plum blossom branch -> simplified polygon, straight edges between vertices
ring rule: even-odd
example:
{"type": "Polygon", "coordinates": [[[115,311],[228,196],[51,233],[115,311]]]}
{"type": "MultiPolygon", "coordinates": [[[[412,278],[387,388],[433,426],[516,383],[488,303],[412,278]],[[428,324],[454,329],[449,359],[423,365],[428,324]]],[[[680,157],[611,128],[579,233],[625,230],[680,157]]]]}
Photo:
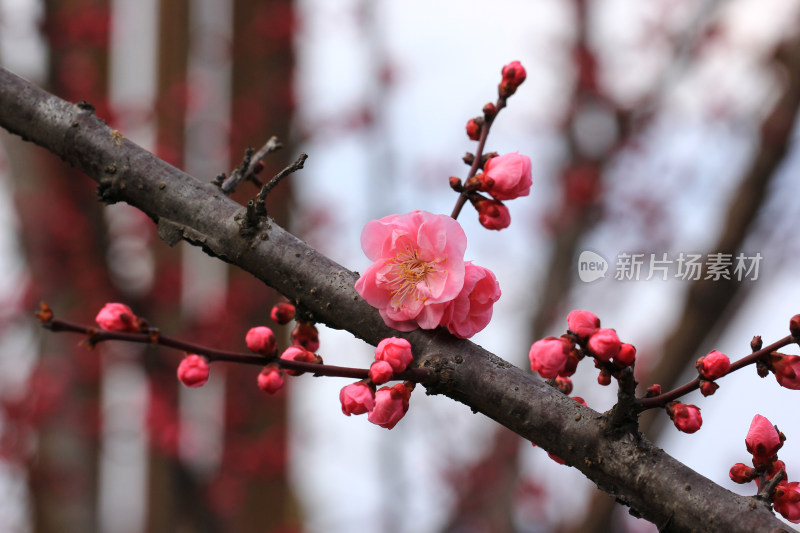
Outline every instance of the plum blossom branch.
{"type": "MultiPolygon", "coordinates": [[[[316,251],[272,222],[262,230],[265,238],[256,243],[242,238],[236,216],[244,209],[212,185],[185,174],[126,139],[115,142],[109,127],[86,109],[70,104],[0,68],[0,125],[54,153],[98,182],[101,200],[109,203],[124,201],[143,211],[159,225],[159,235],[172,244],[182,239],[247,271],[314,314],[314,319],[375,344],[398,333],[385,325],[379,313],[355,293],[353,286],[359,276],[316,251]],[[117,170],[112,176],[104,171],[113,164],[117,170]]],[[[642,517],[654,523],[670,525],[664,531],[690,531],[711,523],[719,530],[748,532],[783,527],[766,506],[752,507],[752,499],[732,493],[693,471],[642,437],[626,438],[608,434],[606,420],[598,413],[561,394],[533,376],[471,342],[457,339],[440,328],[403,333],[414,351],[415,366],[432,369],[441,379],[426,388],[429,394],[443,394],[483,414],[556,455],[642,517]]]]}
{"type": "MultiPolygon", "coordinates": [[[[91,348],[104,341],[122,341],[134,343],[166,346],[189,353],[202,355],[210,362],[224,362],[262,366],[269,364],[275,364],[284,369],[310,373],[316,376],[339,377],[358,379],[368,379],[369,369],[354,368],[282,359],[278,357],[268,357],[263,355],[221,350],[163,335],[157,329],[151,328],[144,332],[111,331],[52,318],[42,320],[42,326],[54,332],[70,332],[86,335],[86,343],[91,348]]],[[[431,385],[435,380],[435,375],[430,369],[412,368],[392,374],[391,380],[402,380],[431,385]]]]}
{"type": "MultiPolygon", "coordinates": [[[[640,398],[636,400],[637,410],[641,412],[649,409],[663,407],[669,403],[683,396],[700,388],[702,379],[699,376],[691,381],[683,385],[665,393],[650,397],[640,398]]],[[[775,351],[793,343],[797,341],[790,335],[777,341],[742,358],[731,364],[729,373],[733,372],[749,365],[757,363],[775,351]]]]}

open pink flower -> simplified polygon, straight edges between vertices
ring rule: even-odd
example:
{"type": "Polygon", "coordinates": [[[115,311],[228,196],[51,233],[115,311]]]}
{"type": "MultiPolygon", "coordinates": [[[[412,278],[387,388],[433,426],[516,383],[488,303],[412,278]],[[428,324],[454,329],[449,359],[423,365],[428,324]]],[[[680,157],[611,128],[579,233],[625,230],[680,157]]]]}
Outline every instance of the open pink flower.
{"type": "Polygon", "coordinates": [[[572,310],[567,316],[568,329],[581,338],[586,338],[593,334],[600,326],[600,320],[593,312],[582,310],[572,310]]]}
{"type": "Polygon", "coordinates": [[[529,157],[515,152],[491,158],[484,164],[484,171],[479,178],[482,183],[481,190],[488,192],[495,200],[509,200],[528,195],[532,184],[531,162],[529,157]]]}
{"type": "Polygon", "coordinates": [[[686,405],[675,401],[668,409],[668,413],[677,429],[683,432],[691,434],[699,430],[702,425],[702,419],[699,408],[694,405],[686,405]]]}
{"type": "Polygon", "coordinates": [[[372,388],[363,381],[360,381],[343,387],[340,392],[340,400],[343,413],[349,416],[363,414],[372,410],[375,404],[375,394],[372,388]]]}
{"type": "Polygon", "coordinates": [[[463,230],[455,220],[445,215],[436,215],[422,211],[414,211],[404,215],[393,215],[369,222],[362,231],[361,242],[363,251],[373,262],[356,282],[355,289],[369,304],[378,309],[387,326],[403,331],[410,331],[417,328],[432,329],[439,325],[447,302],[455,298],[464,286],[464,252],[466,248],[466,237],[463,230]]]}
{"type": "Polygon", "coordinates": [[[442,318],[442,325],[446,326],[451,333],[460,338],[469,338],[486,327],[490,321],[493,313],[493,305],[501,295],[499,285],[493,273],[486,268],[467,262],[465,266],[465,279],[463,288],[457,297],[448,304],[442,318]]]}
{"type": "Polygon", "coordinates": [[[274,333],[269,327],[261,326],[249,329],[245,338],[248,349],[254,352],[267,356],[274,356],[276,351],[276,339],[274,333]]]}
{"type": "Polygon", "coordinates": [[[106,303],[96,316],[96,322],[101,328],[110,331],[124,331],[135,332],[139,331],[139,320],[127,305],[120,303],[106,303]]]}
{"type": "Polygon", "coordinates": [[[394,372],[401,372],[407,368],[413,360],[413,355],[411,350],[411,346],[408,340],[396,337],[390,337],[380,341],[375,350],[375,361],[384,361],[389,364],[394,372]]]}
{"type": "Polygon", "coordinates": [[[267,365],[259,374],[257,378],[257,386],[263,391],[271,395],[276,393],[284,386],[284,379],[281,371],[276,365],[267,365]]]}
{"type": "Polygon", "coordinates": [[[209,364],[205,358],[196,354],[189,354],[181,362],[177,370],[178,379],[187,387],[199,387],[203,385],[208,381],[210,372],[209,364]]]}
{"type": "Polygon", "coordinates": [[[784,483],[778,484],[773,497],[773,505],[774,509],[790,522],[795,523],[800,523],[800,483],[796,482],[784,483]]]}
{"type": "Polygon", "coordinates": [[[568,360],[570,349],[569,343],[560,338],[552,337],[548,337],[535,342],[531,347],[529,353],[529,358],[532,370],[537,372],[544,378],[556,378],[565,368],[568,360]]]}
{"type": "Polygon", "coordinates": [[[766,417],[756,414],[752,421],[745,440],[747,451],[752,454],[754,463],[765,463],[771,461],[772,458],[782,446],[780,435],[775,427],[766,417]]]}
{"type": "Polygon", "coordinates": [[[369,412],[368,419],[371,423],[375,424],[387,429],[392,429],[406,413],[409,407],[409,402],[411,390],[402,383],[390,387],[383,387],[376,392],[375,397],[375,403],[373,409],[369,412]]]}

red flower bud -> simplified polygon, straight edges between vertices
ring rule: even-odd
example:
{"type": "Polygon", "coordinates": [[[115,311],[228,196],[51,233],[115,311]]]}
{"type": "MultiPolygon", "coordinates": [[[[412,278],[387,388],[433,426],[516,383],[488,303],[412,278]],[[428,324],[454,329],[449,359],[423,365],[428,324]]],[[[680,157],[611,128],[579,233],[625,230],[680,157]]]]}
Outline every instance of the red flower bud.
{"type": "MultiPolygon", "coordinates": [[[[290,346],[281,354],[280,359],[291,361],[312,363],[317,361],[315,354],[299,346],[290,346]]],[[[302,371],[286,369],[285,373],[291,376],[298,376],[303,374],[305,372],[302,371]]]]}
{"type": "Polygon", "coordinates": [[[774,351],[770,356],[769,361],[769,366],[781,386],[795,390],[800,390],[800,356],[782,354],[774,351]]]}
{"type": "Polygon", "coordinates": [[[620,352],[614,357],[614,361],[617,366],[625,367],[629,366],[633,364],[635,360],[636,350],[634,346],[627,343],[621,343],[620,352]]]}
{"type": "Polygon", "coordinates": [[[692,405],[688,405],[677,402],[673,402],[667,406],[667,412],[677,429],[683,432],[691,434],[699,430],[702,424],[702,419],[699,407],[692,405]]]}
{"type": "Polygon", "coordinates": [[[281,370],[274,365],[267,365],[259,374],[257,378],[257,386],[263,391],[271,395],[275,394],[284,386],[284,379],[281,370]]]}
{"type": "Polygon", "coordinates": [[[745,440],[747,451],[753,455],[753,459],[754,465],[769,463],[783,444],[780,435],[774,425],[766,418],[761,415],[756,414],[753,419],[745,440]]]}
{"type": "Polygon", "coordinates": [[[481,199],[474,204],[478,212],[479,220],[480,224],[484,227],[491,230],[500,230],[509,226],[511,219],[508,208],[501,202],[497,200],[481,199]]]}
{"type": "Polygon", "coordinates": [[[99,312],[96,317],[97,324],[103,329],[110,331],[119,331],[138,332],[140,322],[138,318],[127,305],[120,303],[107,303],[99,312]]]}
{"type": "Polygon", "coordinates": [[[469,120],[466,126],[466,131],[469,139],[475,141],[479,140],[484,120],[480,117],[476,117],[469,120]]]}
{"type": "Polygon", "coordinates": [[[572,310],[567,316],[567,321],[568,329],[574,333],[579,337],[586,338],[593,334],[600,326],[600,320],[593,312],[582,310],[572,310]]]}
{"type": "Polygon", "coordinates": [[[273,321],[279,324],[286,324],[295,318],[295,306],[287,302],[282,302],[275,305],[272,309],[270,315],[273,321]]]}
{"type": "Polygon", "coordinates": [[[712,350],[709,354],[698,359],[696,366],[701,376],[708,380],[713,380],[721,377],[729,372],[731,365],[728,356],[716,350],[712,350]]]}
{"type": "Polygon", "coordinates": [[[181,362],[177,370],[178,379],[187,387],[199,387],[205,384],[208,380],[210,372],[209,364],[204,357],[194,354],[189,354],[181,362]]]}
{"type": "Polygon", "coordinates": [[[532,370],[539,373],[544,378],[555,378],[564,370],[569,354],[571,348],[568,343],[562,339],[553,337],[548,337],[535,342],[531,347],[529,353],[529,358],[532,370]]]}
{"type": "Polygon", "coordinates": [[[653,384],[648,387],[645,394],[645,397],[654,397],[659,395],[662,393],[662,389],[660,385],[658,384],[653,384]]]}
{"type": "Polygon", "coordinates": [[[394,372],[391,365],[385,361],[374,361],[370,367],[369,372],[369,379],[376,385],[381,385],[391,380],[394,372]]]}
{"type": "Polygon", "coordinates": [[[555,385],[558,390],[564,394],[567,395],[571,394],[573,387],[573,383],[569,377],[561,376],[557,376],[555,379],[555,385]]]}
{"type": "Polygon", "coordinates": [[[590,336],[587,346],[590,352],[600,361],[607,362],[612,358],[617,356],[621,348],[621,343],[614,329],[606,328],[600,328],[590,336]]]}
{"type": "Polygon", "coordinates": [[[747,483],[755,479],[757,474],[755,469],[751,467],[748,467],[742,463],[736,463],[730,470],[729,475],[732,481],[741,484],[747,483]]]}
{"type": "Polygon", "coordinates": [[[712,381],[701,380],[700,390],[703,396],[706,397],[714,394],[719,387],[719,385],[712,381]]]}
{"type": "Polygon", "coordinates": [[[800,339],[800,314],[793,316],[790,320],[790,333],[794,339],[800,339]]]}
{"type": "Polygon", "coordinates": [[[300,346],[311,352],[316,352],[319,348],[319,340],[317,328],[313,324],[305,322],[299,322],[293,330],[291,334],[293,343],[296,346],[300,346]]]}
{"type": "Polygon", "coordinates": [[[246,343],[249,350],[269,357],[274,356],[276,352],[276,340],[273,332],[270,328],[263,326],[252,328],[246,333],[246,343]]]}

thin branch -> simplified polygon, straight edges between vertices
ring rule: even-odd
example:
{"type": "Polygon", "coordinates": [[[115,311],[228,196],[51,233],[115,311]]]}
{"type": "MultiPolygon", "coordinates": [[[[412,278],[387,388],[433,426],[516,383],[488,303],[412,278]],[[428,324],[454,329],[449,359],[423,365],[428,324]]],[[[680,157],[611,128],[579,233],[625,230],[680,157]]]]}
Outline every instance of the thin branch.
{"type": "MultiPolygon", "coordinates": [[[[311,373],[316,376],[339,377],[358,379],[367,379],[369,374],[368,369],[345,367],[324,364],[286,360],[276,357],[221,350],[162,335],[158,330],[152,329],[146,332],[132,332],[110,331],[52,318],[41,324],[46,328],[54,332],[71,332],[86,335],[89,348],[101,342],[110,341],[122,341],[134,343],[165,346],[189,353],[202,355],[210,362],[226,362],[262,366],[273,363],[281,368],[311,373]]],[[[413,368],[405,371],[393,374],[391,381],[410,381],[423,384],[432,384],[435,378],[434,374],[430,369],[413,368]]]]}

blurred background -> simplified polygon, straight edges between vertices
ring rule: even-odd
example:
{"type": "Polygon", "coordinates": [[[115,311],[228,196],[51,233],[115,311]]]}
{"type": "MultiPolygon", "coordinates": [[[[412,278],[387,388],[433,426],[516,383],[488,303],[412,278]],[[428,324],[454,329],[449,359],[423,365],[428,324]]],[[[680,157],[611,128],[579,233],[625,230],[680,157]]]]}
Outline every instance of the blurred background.
{"type": "MultiPolygon", "coordinates": [[[[576,0],[424,2],[413,0],[0,0],[0,64],[70,101],[88,100],[108,123],[169,162],[206,181],[237,166],[247,146],[258,148],[276,134],[286,147],[266,159],[262,178],[275,174],[304,150],[310,156],[305,166],[270,195],[269,213],[280,223],[353,271],[369,265],[359,246],[359,231],[368,220],[415,209],[449,214],[456,199],[447,178],[467,175],[462,155],[475,148],[463,128],[495,95],[502,65],[520,59],[529,77],[494,123],[487,150],[520,152],[533,159],[533,194],[508,203],[513,223],[500,233],[483,229],[469,205],[459,217],[469,239],[467,258],[495,271],[503,291],[492,323],[472,340],[524,369],[532,340],[565,332],[569,309],[589,309],[638,349],[636,376],[642,387],[659,382],[665,390],[692,378],[694,361],[713,348],[740,359],[756,334],[769,343],[787,334],[789,318],[800,311],[797,116],[800,103],[800,0],[576,0]],[[728,258],[728,278],[681,276],[680,255],[728,258]],[[582,282],[578,259],[583,251],[594,252],[609,264],[605,277],[582,282]],[[639,274],[623,268],[625,255],[643,260],[639,274]],[[748,269],[735,271],[740,254],[748,269]]],[[[263,532],[650,532],[656,526],[633,518],[575,471],[551,461],[544,452],[458,403],[415,390],[406,418],[391,432],[341,413],[337,395],[346,380],[297,377],[276,397],[268,397],[255,387],[255,369],[215,365],[205,388],[188,390],[174,378],[179,352],[110,343],[89,351],[79,338],[42,331],[32,314],[46,300],[61,318],[90,323],[104,302],[123,301],[165,333],[242,351],[249,327],[270,324],[287,344],[288,330],[269,323],[269,309],[280,296],[248,276],[185,245],[169,248],[157,238],[152,221],[125,205],[100,206],[92,182],[42,150],[0,131],[0,530],[16,533],[263,532]]],[[[749,368],[725,378],[715,396],[685,398],[702,408],[704,427],[694,435],[679,434],[662,411],[641,420],[645,434],[701,474],[741,494],[754,494],[755,486],[736,486],[727,478],[730,465],[749,461],[743,439],[755,413],[765,415],[789,437],[780,453],[792,481],[800,474],[800,423],[794,409],[798,395],[749,368]]],[[[368,366],[373,348],[341,332],[321,328],[321,353],[330,364],[368,366]]],[[[597,385],[597,371],[585,362],[575,377],[575,392],[600,412],[615,404],[615,388],[597,385]]],[[[233,196],[244,204],[258,190],[247,182],[233,196]]]]}

